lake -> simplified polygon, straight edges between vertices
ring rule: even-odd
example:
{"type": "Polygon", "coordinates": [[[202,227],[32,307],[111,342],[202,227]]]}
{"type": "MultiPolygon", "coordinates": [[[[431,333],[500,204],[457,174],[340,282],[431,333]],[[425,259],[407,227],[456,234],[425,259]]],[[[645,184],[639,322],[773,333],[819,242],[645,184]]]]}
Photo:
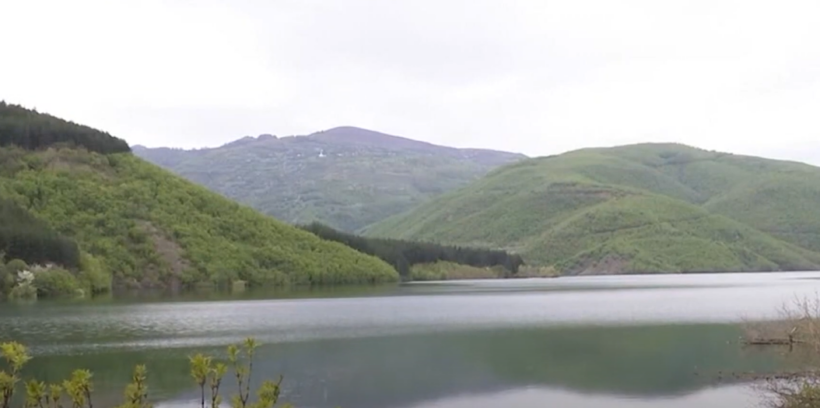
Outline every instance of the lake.
{"type": "Polygon", "coordinates": [[[17,340],[31,347],[35,356],[25,373],[50,382],[64,377],[75,367],[93,370],[99,406],[119,398],[135,364],[148,366],[150,394],[159,401],[158,407],[192,406],[197,395],[188,371],[187,356],[197,351],[221,353],[225,345],[251,335],[262,343],[255,367],[256,378],[284,376],[283,400],[302,408],[374,408],[397,407],[427,408],[538,407],[754,407],[760,397],[753,389],[735,380],[735,373],[771,371],[791,364],[783,353],[739,346],[740,320],[777,317],[777,308],[801,295],[813,296],[820,288],[820,273],[807,273],[573,277],[552,279],[465,281],[362,288],[343,288],[297,292],[249,292],[241,296],[201,295],[176,298],[127,298],[80,302],[46,302],[0,305],[0,341],[17,340]]]}

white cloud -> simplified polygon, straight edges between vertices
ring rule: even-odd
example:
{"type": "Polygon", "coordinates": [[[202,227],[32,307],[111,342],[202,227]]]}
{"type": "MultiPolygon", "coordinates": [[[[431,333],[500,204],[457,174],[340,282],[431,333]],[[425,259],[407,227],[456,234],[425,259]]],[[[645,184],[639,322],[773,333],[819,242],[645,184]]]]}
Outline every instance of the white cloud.
{"type": "Polygon", "coordinates": [[[813,43],[820,35],[820,3],[813,1],[677,1],[413,0],[256,0],[218,1],[2,0],[3,59],[0,63],[0,97],[111,131],[135,144],[187,146],[216,145],[251,133],[300,134],[340,125],[355,125],[448,145],[490,147],[543,155],[584,147],[651,141],[676,141],[714,149],[820,162],[820,74],[820,51],[813,43]]]}

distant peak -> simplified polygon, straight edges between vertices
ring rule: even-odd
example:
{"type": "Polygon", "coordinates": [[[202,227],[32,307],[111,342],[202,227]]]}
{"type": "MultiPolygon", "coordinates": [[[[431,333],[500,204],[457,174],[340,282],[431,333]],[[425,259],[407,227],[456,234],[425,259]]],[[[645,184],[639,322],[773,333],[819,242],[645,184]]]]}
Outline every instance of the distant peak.
{"type": "Polygon", "coordinates": [[[373,137],[398,138],[399,137],[363,128],[351,126],[340,126],[320,131],[312,134],[313,135],[328,135],[336,137],[359,136],[367,135],[373,137]]]}
{"type": "Polygon", "coordinates": [[[413,150],[434,148],[436,146],[426,142],[423,142],[370,130],[351,126],[340,126],[308,135],[307,137],[330,142],[339,142],[347,144],[374,146],[391,149],[413,150]]]}
{"type": "Polygon", "coordinates": [[[219,147],[232,147],[246,145],[257,142],[263,142],[267,141],[278,140],[278,137],[274,135],[265,133],[267,134],[261,134],[257,137],[247,136],[241,138],[224,144],[219,147]]]}

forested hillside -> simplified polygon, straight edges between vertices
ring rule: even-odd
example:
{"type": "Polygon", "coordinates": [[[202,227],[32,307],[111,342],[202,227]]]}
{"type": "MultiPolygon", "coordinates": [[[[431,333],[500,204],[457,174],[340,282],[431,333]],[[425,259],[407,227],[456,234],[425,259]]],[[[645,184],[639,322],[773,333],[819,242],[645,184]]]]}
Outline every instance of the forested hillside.
{"type": "Polygon", "coordinates": [[[246,137],[217,148],[196,150],[134,147],[135,154],[195,182],[277,218],[295,224],[318,222],[349,232],[354,232],[366,226],[425,202],[431,198],[465,185],[477,179],[495,167],[523,159],[524,155],[487,150],[450,148],[352,127],[340,127],[304,136],[278,138],[270,135],[246,137]]]}
{"type": "Polygon", "coordinates": [[[800,270],[820,268],[820,169],[804,164],[713,152],[674,144],[641,144],[614,148],[586,149],[555,156],[527,160],[495,170],[481,180],[372,227],[367,235],[509,249],[519,253],[529,262],[556,266],[565,273],[597,273],[800,270]]]}
{"type": "MultiPolygon", "coordinates": [[[[338,243],[323,240],[310,233],[285,224],[218,195],[133,156],[123,142],[102,132],[19,107],[3,103],[0,107],[0,249],[6,263],[17,258],[27,264],[55,264],[78,277],[91,270],[113,276],[113,285],[127,287],[181,287],[208,284],[226,286],[241,280],[251,285],[330,284],[394,281],[398,279],[396,271],[378,258],[358,252],[338,243]]],[[[109,283],[86,288],[96,292],[111,289],[109,283]]],[[[0,278],[9,280],[8,266],[0,278]]],[[[21,270],[18,261],[12,273],[21,270]]]]}

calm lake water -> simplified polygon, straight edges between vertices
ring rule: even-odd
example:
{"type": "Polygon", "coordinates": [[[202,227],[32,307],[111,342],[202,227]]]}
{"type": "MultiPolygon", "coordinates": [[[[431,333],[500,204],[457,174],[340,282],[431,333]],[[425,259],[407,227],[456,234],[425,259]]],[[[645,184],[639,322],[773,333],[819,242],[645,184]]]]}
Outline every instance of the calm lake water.
{"type": "Polygon", "coordinates": [[[18,340],[32,347],[35,357],[25,373],[47,381],[65,377],[72,369],[81,367],[93,370],[100,399],[97,406],[118,399],[134,365],[144,363],[149,369],[150,394],[164,407],[192,406],[196,393],[188,373],[187,356],[196,351],[222,353],[225,345],[251,335],[263,343],[255,366],[256,378],[285,375],[283,399],[301,408],[337,407],[354,408],[412,407],[417,408],[547,407],[751,407],[759,403],[758,393],[734,379],[733,373],[773,370],[790,364],[784,353],[739,347],[739,320],[777,317],[777,308],[801,295],[814,296],[820,289],[820,273],[783,273],[779,274],[724,274],[660,276],[616,276],[549,279],[424,283],[387,287],[351,288],[293,293],[249,293],[238,299],[217,295],[167,299],[123,299],[88,302],[47,302],[0,305],[0,340],[18,340]]]}

